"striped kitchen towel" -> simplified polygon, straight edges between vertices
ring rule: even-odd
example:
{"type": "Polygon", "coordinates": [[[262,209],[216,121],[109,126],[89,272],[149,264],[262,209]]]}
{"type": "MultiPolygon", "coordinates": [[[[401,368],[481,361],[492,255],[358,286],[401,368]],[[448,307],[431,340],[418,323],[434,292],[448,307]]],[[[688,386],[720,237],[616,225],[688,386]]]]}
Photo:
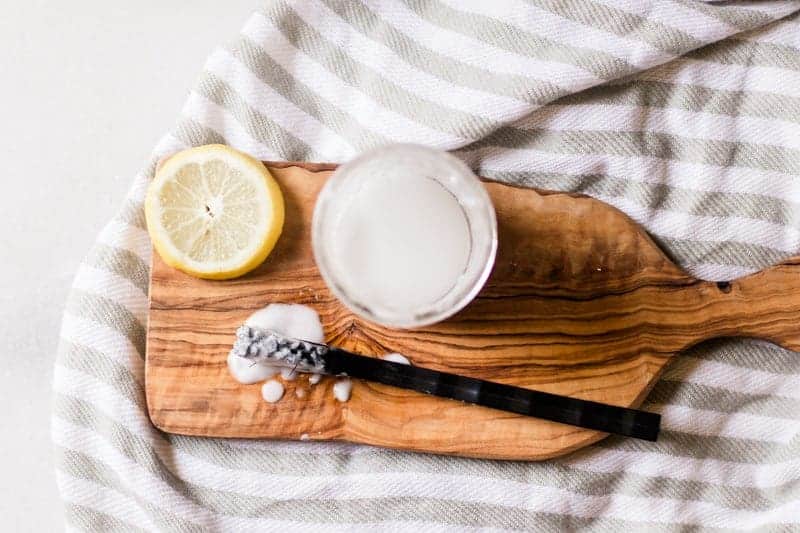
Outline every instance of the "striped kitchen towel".
{"type": "Polygon", "coordinates": [[[389,142],[410,141],[453,151],[482,175],[517,184],[589,194],[622,209],[645,227],[677,262],[697,276],[722,281],[752,272],[800,251],[800,5],[797,1],[593,0],[358,0],[276,0],[251,16],[236,41],[213,52],[175,127],[158,146],[117,216],[106,226],[80,268],[66,308],[56,366],[53,423],[58,479],[69,527],[80,530],[295,531],[360,530],[464,531],[483,528],[495,530],[669,530],[690,526],[731,529],[800,529],[800,356],[761,341],[730,340],[707,343],[676,357],[644,408],[663,413],[663,433],[657,444],[613,437],[564,458],[541,463],[487,461],[409,453],[347,444],[219,440],[167,435],[152,428],[145,410],[143,367],[150,247],[142,211],[142,197],[158,156],[191,145],[226,143],[266,160],[346,161],[364,149],[389,142]]]}

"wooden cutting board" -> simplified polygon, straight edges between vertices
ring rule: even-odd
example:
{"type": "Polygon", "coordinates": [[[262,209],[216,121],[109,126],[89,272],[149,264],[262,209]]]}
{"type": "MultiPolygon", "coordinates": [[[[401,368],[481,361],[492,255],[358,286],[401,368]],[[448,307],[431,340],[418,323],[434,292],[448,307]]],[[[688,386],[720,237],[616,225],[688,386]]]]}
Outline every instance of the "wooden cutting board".
{"type": "Polygon", "coordinates": [[[316,268],[311,250],[310,225],[315,199],[331,170],[332,165],[268,164],[285,195],[287,216],[284,232],[271,256],[259,269],[237,280],[219,281],[197,280],[167,266],[153,253],[147,342],[146,389],[149,413],[154,426],[171,433],[224,437],[339,440],[410,450],[488,458],[537,460],[561,455],[604,438],[602,433],[451,401],[373,383],[355,381],[350,401],[341,404],[332,396],[333,377],[311,387],[305,377],[287,383],[283,400],[273,405],[261,400],[260,385],[240,385],[229,376],[225,361],[237,328],[249,314],[271,302],[294,302],[312,306],[320,313],[329,343],[363,354],[405,353],[416,365],[622,406],[639,406],[672,355],[704,339],[720,336],[750,336],[768,339],[791,349],[800,349],[800,258],[732,283],[700,282],[677,268],[635,223],[613,207],[588,197],[522,189],[496,183],[486,183],[497,210],[500,243],[495,269],[480,296],[463,311],[443,323],[411,331],[392,330],[363,321],[344,308],[327,289],[316,268]],[[299,386],[307,393],[301,400],[294,392],[299,386]]]}

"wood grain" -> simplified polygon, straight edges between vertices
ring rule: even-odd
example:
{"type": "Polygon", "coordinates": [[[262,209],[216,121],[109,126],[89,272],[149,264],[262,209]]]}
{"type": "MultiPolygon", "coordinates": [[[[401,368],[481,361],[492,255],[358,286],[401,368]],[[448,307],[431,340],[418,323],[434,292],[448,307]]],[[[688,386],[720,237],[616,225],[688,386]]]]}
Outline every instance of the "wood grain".
{"type": "Polygon", "coordinates": [[[377,384],[355,381],[350,401],[343,404],[333,399],[331,377],[312,387],[304,376],[288,384],[284,398],[274,405],[262,401],[258,385],[240,385],[229,376],[225,361],[235,330],[251,312],[275,301],[308,304],[320,313],[329,342],[363,354],[404,353],[417,365],[623,406],[639,406],[672,355],[704,339],[721,336],[749,336],[765,338],[795,350],[800,349],[800,332],[795,323],[800,313],[800,260],[794,260],[727,285],[693,280],[672,263],[634,222],[612,207],[588,197],[540,192],[494,183],[486,183],[497,210],[500,242],[496,266],[484,290],[465,310],[443,323],[411,331],[393,330],[365,322],[348,311],[327,290],[314,263],[310,239],[310,222],[315,199],[332,165],[269,164],[285,195],[287,214],[285,231],[272,255],[259,269],[241,278],[224,282],[195,279],[168,267],[153,253],[147,345],[146,388],[150,419],[160,429],[174,433],[223,437],[336,439],[403,449],[477,457],[536,460],[561,455],[601,439],[602,433],[445,400],[377,384]],[[307,392],[302,400],[294,394],[298,386],[307,392]]]}

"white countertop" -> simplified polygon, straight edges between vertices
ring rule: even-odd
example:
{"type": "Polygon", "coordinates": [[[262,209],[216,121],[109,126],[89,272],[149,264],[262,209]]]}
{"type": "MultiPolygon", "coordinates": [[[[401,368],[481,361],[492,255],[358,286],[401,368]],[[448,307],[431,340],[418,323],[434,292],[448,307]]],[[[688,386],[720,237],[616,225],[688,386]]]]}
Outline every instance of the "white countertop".
{"type": "Polygon", "coordinates": [[[0,442],[0,525],[7,531],[57,531],[64,528],[54,477],[49,425],[50,385],[62,308],[74,272],[101,227],[117,209],[130,182],[160,136],[171,128],[186,95],[211,48],[232,38],[258,3],[254,0],[219,0],[110,2],[95,0],[60,2],[40,0],[7,4],[0,20],[0,118],[0,165],[0,214],[0,338],[6,351],[0,381],[5,436],[0,442]]]}

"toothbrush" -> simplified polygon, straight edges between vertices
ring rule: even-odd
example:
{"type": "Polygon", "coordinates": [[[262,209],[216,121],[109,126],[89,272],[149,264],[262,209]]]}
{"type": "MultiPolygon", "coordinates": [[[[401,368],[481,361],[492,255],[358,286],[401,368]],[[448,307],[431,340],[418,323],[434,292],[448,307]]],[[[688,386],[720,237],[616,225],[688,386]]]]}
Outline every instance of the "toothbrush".
{"type": "Polygon", "coordinates": [[[339,348],[284,336],[271,330],[243,325],[237,331],[232,353],[258,364],[266,364],[288,368],[301,372],[345,376],[376,382],[477,405],[580,427],[650,441],[656,441],[660,426],[659,414],[513,386],[355,354],[339,348]]]}

